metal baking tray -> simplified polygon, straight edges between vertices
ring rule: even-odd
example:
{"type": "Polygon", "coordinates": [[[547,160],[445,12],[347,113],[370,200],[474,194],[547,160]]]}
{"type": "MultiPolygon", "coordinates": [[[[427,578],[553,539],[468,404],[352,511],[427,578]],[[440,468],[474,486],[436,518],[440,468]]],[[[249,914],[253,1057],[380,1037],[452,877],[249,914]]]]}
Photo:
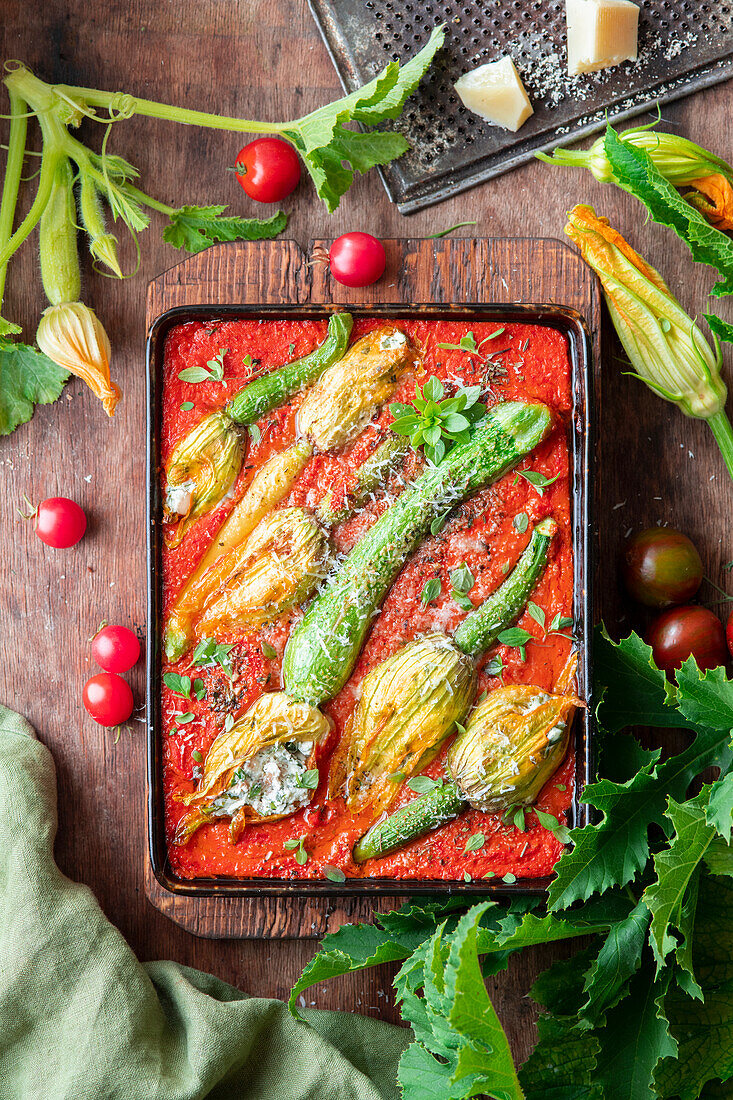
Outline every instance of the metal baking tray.
{"type": "Polygon", "coordinates": [[[409,99],[400,118],[387,126],[401,131],[413,147],[403,157],[379,170],[389,197],[405,215],[442,200],[532,159],[534,155],[601,130],[608,121],[619,122],[733,76],[733,3],[716,0],[636,0],[640,7],[639,59],[599,73],[570,77],[566,70],[565,0],[308,0],[344,89],[350,92],[370,80],[391,60],[405,61],[424,45],[434,25],[446,23],[446,42],[414,96],[409,99]],[[487,124],[463,106],[452,86],[460,74],[509,53],[513,57],[533,104],[534,114],[516,134],[487,124]]]}
{"type": "MultiPolygon", "coordinates": [[[[174,894],[193,896],[283,897],[419,895],[452,893],[489,895],[542,894],[551,878],[519,879],[516,884],[490,884],[486,881],[466,883],[451,880],[347,879],[342,885],[328,880],[239,879],[226,876],[186,879],[174,874],[168,860],[165,832],[162,768],[162,569],[162,508],[159,452],[163,393],[163,361],[166,337],[173,327],[191,321],[233,320],[252,317],[297,319],[327,317],[334,307],[241,305],[185,306],[165,311],[151,326],[147,341],[147,544],[148,567],[147,648],[148,839],[151,868],[160,885],[174,894]]],[[[568,340],[572,371],[573,410],[568,429],[572,464],[571,493],[573,508],[574,562],[574,614],[580,645],[578,676],[579,693],[590,705],[577,713],[574,725],[576,761],[575,792],[568,819],[571,827],[588,823],[588,809],[579,798],[593,771],[594,709],[592,701],[591,650],[593,623],[592,513],[594,474],[592,342],[586,322],[576,310],[555,305],[464,305],[456,306],[414,305],[381,305],[349,307],[354,317],[457,319],[542,324],[562,331],[568,340]]]]}

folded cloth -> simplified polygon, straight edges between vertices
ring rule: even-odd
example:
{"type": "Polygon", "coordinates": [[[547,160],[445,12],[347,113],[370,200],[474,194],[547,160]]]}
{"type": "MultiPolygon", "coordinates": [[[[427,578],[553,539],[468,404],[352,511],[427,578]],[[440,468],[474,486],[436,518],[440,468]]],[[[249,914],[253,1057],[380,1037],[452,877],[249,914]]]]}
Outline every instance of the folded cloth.
{"type": "Polygon", "coordinates": [[[57,826],[55,771],[51,755],[24,719],[0,705],[0,1100],[277,1100],[377,1100],[397,1097],[396,1068],[410,1032],[357,1014],[304,1010],[305,1023],[293,1019],[280,1001],[250,997],[214,977],[169,961],[141,965],[119,932],[106,920],[89,888],[66,879],[53,861],[53,844],[57,826]]]}

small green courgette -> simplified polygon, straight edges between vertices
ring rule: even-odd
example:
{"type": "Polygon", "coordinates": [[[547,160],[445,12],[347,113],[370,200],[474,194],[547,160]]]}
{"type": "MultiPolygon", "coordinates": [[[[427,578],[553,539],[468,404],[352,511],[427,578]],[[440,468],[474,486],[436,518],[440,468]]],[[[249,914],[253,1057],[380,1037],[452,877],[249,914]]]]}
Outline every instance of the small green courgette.
{"type": "Polygon", "coordinates": [[[429,467],[377,521],[352,550],[326,589],[312,604],[287,643],[283,664],[284,687],[291,698],[316,705],[334,696],[346,682],[354,666],[373,616],[409,554],[413,552],[435,519],[447,509],[495,481],[513,467],[548,435],[552,425],[552,412],[545,405],[509,402],[493,407],[475,427],[468,442],[457,445],[439,465],[429,467]]]}
{"type": "Polygon", "coordinates": [[[333,313],[329,319],[327,336],[322,344],[307,356],[289,363],[251,382],[235,396],[225,409],[226,414],[236,423],[246,425],[253,423],[268,412],[282,404],[304,387],[314,382],[330,366],[345,355],[354,319],[348,312],[333,313]]]}

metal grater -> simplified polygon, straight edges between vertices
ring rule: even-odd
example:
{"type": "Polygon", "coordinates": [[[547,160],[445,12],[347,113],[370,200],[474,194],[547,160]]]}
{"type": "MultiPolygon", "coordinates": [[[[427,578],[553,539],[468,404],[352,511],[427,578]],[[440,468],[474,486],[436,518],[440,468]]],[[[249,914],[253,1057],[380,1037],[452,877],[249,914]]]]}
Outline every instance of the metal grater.
{"type": "Polygon", "coordinates": [[[404,133],[413,149],[380,171],[389,196],[402,213],[411,213],[449,197],[531,159],[534,153],[603,129],[606,119],[620,121],[733,76],[733,0],[640,0],[639,59],[599,73],[571,77],[566,74],[565,0],[308,0],[345,89],[349,92],[372,78],[390,60],[406,61],[425,43],[434,24],[447,24],[446,44],[400,118],[389,125],[404,133]],[[463,107],[452,85],[463,72],[509,53],[513,57],[536,112],[516,134],[488,125],[463,107]]]}

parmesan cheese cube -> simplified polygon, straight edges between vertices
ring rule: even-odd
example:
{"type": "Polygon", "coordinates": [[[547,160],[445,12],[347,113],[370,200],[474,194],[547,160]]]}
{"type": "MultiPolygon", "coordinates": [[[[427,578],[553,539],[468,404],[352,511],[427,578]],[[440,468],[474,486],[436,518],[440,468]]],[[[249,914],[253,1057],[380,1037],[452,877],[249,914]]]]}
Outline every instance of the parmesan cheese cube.
{"type": "Polygon", "coordinates": [[[465,106],[491,124],[516,132],[533,112],[530,101],[511,57],[507,56],[497,61],[485,64],[461,76],[455,85],[455,89],[465,106]]]}
{"type": "Polygon", "coordinates": [[[639,7],[628,0],[566,0],[568,71],[570,75],[594,72],[618,65],[627,60],[637,61],[639,7]]]}

